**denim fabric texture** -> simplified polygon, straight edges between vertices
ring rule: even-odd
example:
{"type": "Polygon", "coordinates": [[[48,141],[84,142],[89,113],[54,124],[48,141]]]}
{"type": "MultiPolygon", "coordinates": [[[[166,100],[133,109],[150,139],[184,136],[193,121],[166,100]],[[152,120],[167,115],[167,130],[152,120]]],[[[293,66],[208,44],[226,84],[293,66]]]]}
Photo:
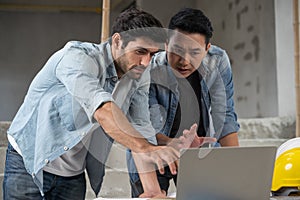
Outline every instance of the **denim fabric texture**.
{"type": "MultiPolygon", "coordinates": [[[[240,126],[237,121],[237,116],[234,109],[234,103],[233,96],[234,92],[231,67],[228,56],[224,50],[212,44],[206,56],[203,60],[198,70],[202,77],[202,81],[199,83],[201,86],[202,97],[201,101],[202,111],[201,116],[203,120],[206,136],[214,137],[218,140],[231,133],[238,131],[240,126]]],[[[153,56],[151,63],[151,83],[149,95],[149,101],[151,120],[153,126],[157,132],[169,136],[171,131],[179,99],[178,84],[171,67],[168,63],[166,52],[160,52],[153,56]]],[[[130,180],[133,192],[138,190],[134,187],[139,179],[130,151],[127,151],[127,163],[130,174],[130,180]]],[[[218,142],[213,146],[221,146],[218,142]]],[[[136,195],[136,191],[132,193],[136,195]]],[[[168,184],[167,187],[161,187],[164,188],[168,188],[168,184]]]]}
{"type": "MultiPolygon", "coordinates": [[[[155,132],[151,125],[148,107],[148,96],[150,80],[149,69],[146,69],[141,77],[135,80],[124,78],[118,79],[112,56],[110,43],[106,42],[101,44],[84,43],[76,41],[70,41],[63,48],[52,55],[44,66],[33,80],[29,88],[22,105],[14,118],[7,134],[12,138],[17,145],[23,158],[26,170],[30,175],[43,193],[43,167],[63,154],[80,142],[86,135],[98,129],[103,131],[99,124],[94,120],[93,115],[96,109],[105,102],[115,102],[122,110],[134,127],[140,131],[147,138],[155,143],[155,132]],[[118,81],[123,83],[118,85],[130,85],[125,92],[122,90],[113,97],[112,94],[118,81]]],[[[87,161],[86,167],[93,188],[96,194],[99,192],[101,185],[104,172],[103,165],[111,146],[111,138],[94,145],[96,150],[92,156],[87,155],[87,159],[91,158],[92,162],[87,161]],[[105,149],[104,157],[96,165],[98,154],[97,150],[105,149]]]]}
{"type": "Polygon", "coordinates": [[[8,145],[6,157],[6,163],[5,174],[3,184],[3,200],[9,200],[13,199],[18,200],[45,200],[43,199],[52,200],[50,199],[57,200],[61,199],[66,200],[73,200],[75,196],[77,200],[78,199],[85,200],[86,187],[85,174],[83,173],[79,175],[71,177],[64,177],[58,176],[45,172],[43,174],[43,191],[45,195],[43,198],[40,191],[36,184],[33,181],[32,177],[27,172],[24,166],[23,159],[9,143],[8,145]]]}

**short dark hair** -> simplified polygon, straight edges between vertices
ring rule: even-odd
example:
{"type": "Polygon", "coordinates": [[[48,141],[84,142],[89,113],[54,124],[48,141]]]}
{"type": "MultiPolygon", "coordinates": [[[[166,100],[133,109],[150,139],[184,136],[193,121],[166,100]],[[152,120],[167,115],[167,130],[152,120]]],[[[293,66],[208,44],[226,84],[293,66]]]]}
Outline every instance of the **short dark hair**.
{"type": "Polygon", "coordinates": [[[166,41],[167,36],[166,31],[163,27],[160,21],[150,14],[144,11],[140,10],[136,8],[129,8],[120,14],[115,21],[112,27],[112,34],[116,33],[120,33],[121,37],[123,41],[123,46],[127,46],[128,42],[134,40],[138,37],[146,37],[154,41],[154,42],[163,43],[166,41]]]}
{"type": "MultiPolygon", "coordinates": [[[[206,17],[202,11],[197,9],[187,8],[183,8],[176,14],[170,20],[168,28],[172,30],[178,29],[185,32],[192,33],[197,33],[202,34],[205,36],[206,40],[206,46],[209,42],[209,41],[212,36],[213,30],[211,23],[208,17],[206,17]]],[[[169,37],[171,36],[173,31],[169,31],[169,37]]]]}

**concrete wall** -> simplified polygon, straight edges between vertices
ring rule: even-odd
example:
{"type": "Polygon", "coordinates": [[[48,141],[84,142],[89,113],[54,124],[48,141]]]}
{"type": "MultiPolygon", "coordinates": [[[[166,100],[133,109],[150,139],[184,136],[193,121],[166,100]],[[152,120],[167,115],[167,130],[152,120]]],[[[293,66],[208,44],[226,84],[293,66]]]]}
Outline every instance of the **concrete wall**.
{"type": "MultiPolygon", "coordinates": [[[[166,0],[162,1],[156,0],[136,0],[137,6],[155,15],[167,26],[170,17],[182,7],[193,7],[202,9],[211,20],[215,30],[212,42],[227,50],[232,62],[235,86],[235,105],[239,118],[268,117],[291,115],[295,114],[294,60],[293,51],[292,0],[266,0],[262,1],[258,0],[189,0],[185,1],[177,0],[166,0]]],[[[65,7],[80,7],[101,8],[101,1],[93,0],[88,2],[83,0],[69,1],[30,1],[32,8],[22,8],[22,0],[2,0],[0,6],[0,40],[1,44],[0,53],[0,120],[12,120],[23,99],[31,80],[44,64],[49,56],[64,45],[68,40],[80,40],[98,43],[100,39],[101,21],[101,14],[94,12],[85,12],[77,10],[67,11],[65,7]],[[55,5],[66,5],[61,9],[52,7],[55,5]],[[4,3],[10,5],[10,9],[3,7],[4,3]]],[[[120,12],[134,2],[134,0],[112,0],[111,23],[120,12]]]]}
{"type": "Polygon", "coordinates": [[[261,117],[276,116],[278,112],[276,64],[275,37],[274,0],[266,0],[262,1],[258,0],[249,1],[245,0],[235,0],[237,1],[227,0],[222,1],[214,0],[202,0],[197,2],[197,7],[202,9],[212,21],[215,32],[212,41],[216,44],[227,50],[232,62],[232,68],[234,73],[235,91],[235,102],[236,108],[240,117],[261,117]]]}
{"type": "Polygon", "coordinates": [[[0,102],[0,120],[11,120],[22,102],[28,87],[33,77],[41,68],[51,54],[62,47],[68,40],[86,40],[95,42],[99,41],[100,29],[100,19],[99,15],[82,13],[78,14],[70,13],[52,13],[44,12],[40,13],[32,12],[16,12],[4,11],[0,13],[0,42],[2,47],[0,49],[0,89],[1,93],[0,102]]]}
{"type": "Polygon", "coordinates": [[[278,0],[255,0],[251,1],[243,0],[226,0],[222,1],[214,0],[198,0],[197,7],[202,9],[209,16],[212,21],[215,31],[213,38],[214,43],[226,49],[231,59],[234,76],[235,88],[235,101],[236,109],[240,117],[244,118],[255,117],[269,117],[291,115],[295,115],[294,72],[293,50],[292,9],[292,0],[282,1],[278,0]]]}
{"type": "Polygon", "coordinates": [[[250,1],[244,0],[204,0],[174,1],[170,0],[160,1],[156,0],[152,1],[148,1],[138,0],[137,3],[140,7],[154,14],[167,26],[170,17],[181,8],[186,7],[192,7],[201,9],[211,20],[215,31],[212,39],[212,43],[224,48],[228,53],[232,62],[232,67],[234,76],[235,90],[235,105],[239,118],[267,117],[295,115],[295,100],[293,42],[292,0],[281,1],[279,0],[254,0],[250,1]]]}
{"type": "MultiPolygon", "coordinates": [[[[22,102],[31,81],[36,74],[51,55],[56,51],[64,46],[66,42],[71,40],[88,41],[96,43],[100,43],[101,31],[101,14],[93,11],[84,11],[85,6],[92,9],[101,9],[103,3],[97,0],[85,1],[80,0],[72,1],[32,1],[25,6],[22,1],[14,0],[11,1],[3,0],[0,5],[0,41],[1,45],[0,52],[0,120],[12,120],[22,102]]],[[[115,0],[110,2],[112,7],[111,18],[111,22],[125,8],[133,2],[133,0],[115,0]]]]}
{"type": "Polygon", "coordinates": [[[195,7],[196,3],[197,0],[184,0],[186,1],[178,0],[150,0],[152,1],[146,0],[137,0],[137,6],[142,9],[152,14],[161,20],[161,21],[165,27],[168,27],[168,24],[171,17],[172,16],[182,8],[187,7],[195,7]]]}

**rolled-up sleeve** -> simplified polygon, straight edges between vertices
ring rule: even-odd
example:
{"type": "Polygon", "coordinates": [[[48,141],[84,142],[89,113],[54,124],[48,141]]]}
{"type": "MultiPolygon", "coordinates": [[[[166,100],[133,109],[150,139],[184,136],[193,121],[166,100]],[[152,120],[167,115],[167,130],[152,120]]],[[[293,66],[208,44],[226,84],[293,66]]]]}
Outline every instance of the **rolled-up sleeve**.
{"type": "Polygon", "coordinates": [[[66,87],[68,91],[73,97],[82,107],[86,113],[90,121],[94,121],[93,119],[93,115],[97,108],[104,103],[109,101],[113,101],[112,95],[104,90],[99,78],[103,72],[97,63],[95,59],[88,55],[84,50],[78,48],[74,48],[70,47],[66,52],[58,64],[56,68],[56,75],[62,84],[66,87]]]}

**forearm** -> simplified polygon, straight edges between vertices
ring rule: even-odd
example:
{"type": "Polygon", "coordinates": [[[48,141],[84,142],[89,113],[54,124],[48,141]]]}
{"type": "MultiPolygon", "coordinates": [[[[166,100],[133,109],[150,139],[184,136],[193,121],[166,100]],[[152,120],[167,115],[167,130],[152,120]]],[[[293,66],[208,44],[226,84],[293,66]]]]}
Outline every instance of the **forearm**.
{"type": "Polygon", "coordinates": [[[134,129],[120,109],[112,102],[107,102],[94,112],[94,117],[98,122],[107,134],[119,143],[132,150],[133,155],[138,156],[142,164],[146,166],[146,168],[142,168],[144,172],[149,172],[147,165],[153,168],[153,162],[157,166],[161,173],[164,173],[164,163],[168,164],[172,173],[176,174],[177,170],[177,166],[175,162],[179,157],[179,152],[172,148],[163,146],[155,146],[150,144],[138,131],[134,129]]]}
{"type": "Polygon", "coordinates": [[[238,136],[236,132],[229,134],[220,139],[219,142],[221,145],[221,146],[225,147],[223,146],[239,146],[238,136]]]}
{"type": "Polygon", "coordinates": [[[108,102],[98,108],[94,114],[94,117],[108,135],[114,139],[117,142],[121,144],[135,152],[144,152],[145,148],[151,146],[147,141],[140,133],[135,130],[129,122],[126,117],[120,109],[112,102],[108,102]]]}
{"type": "Polygon", "coordinates": [[[162,192],[160,188],[160,186],[158,182],[156,172],[154,171],[152,172],[144,173],[140,173],[139,176],[141,180],[144,192],[143,191],[143,196],[146,197],[151,197],[160,196],[164,197],[165,196],[162,192]]]}
{"type": "Polygon", "coordinates": [[[145,164],[141,158],[137,156],[133,156],[139,175],[143,188],[144,191],[143,194],[144,197],[153,197],[161,194],[161,190],[158,181],[155,166],[151,164],[145,164]]]}

